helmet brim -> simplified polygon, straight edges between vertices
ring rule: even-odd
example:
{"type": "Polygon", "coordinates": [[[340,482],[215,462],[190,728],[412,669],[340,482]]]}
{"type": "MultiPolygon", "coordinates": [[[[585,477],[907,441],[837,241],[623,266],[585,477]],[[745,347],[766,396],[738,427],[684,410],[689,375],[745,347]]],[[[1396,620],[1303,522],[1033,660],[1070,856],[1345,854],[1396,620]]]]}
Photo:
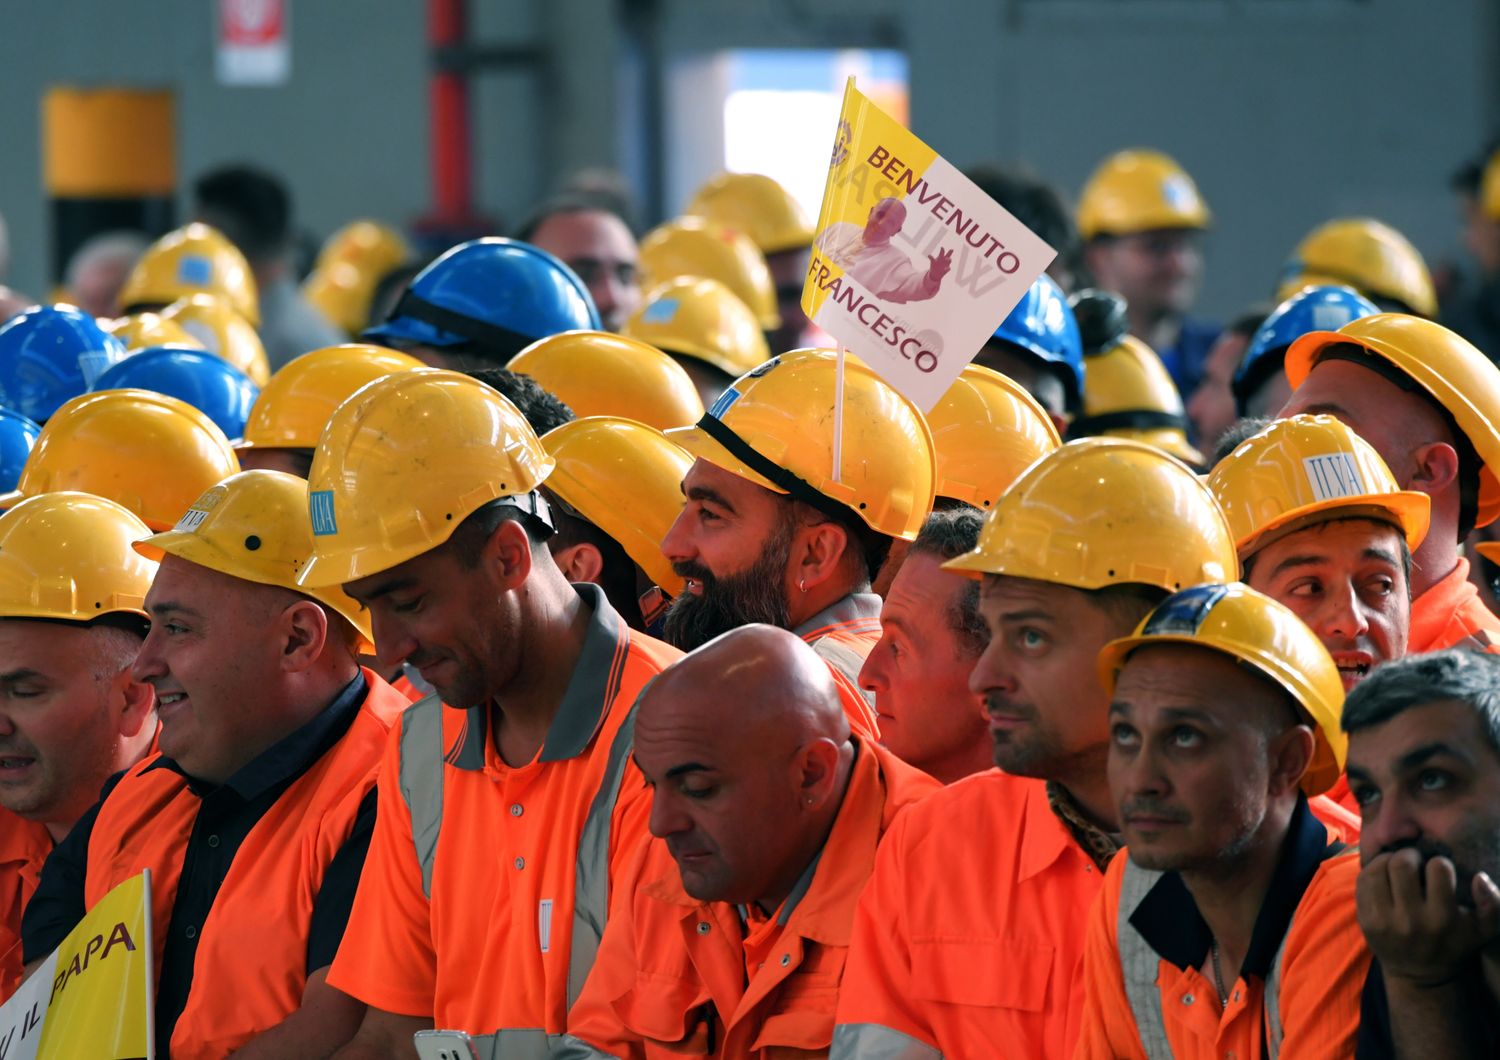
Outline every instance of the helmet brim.
{"type": "Polygon", "coordinates": [[[1327,522],[1337,518],[1366,518],[1389,523],[1403,534],[1410,552],[1415,553],[1426,536],[1430,525],[1431,501],[1429,496],[1418,491],[1398,491],[1394,493],[1337,498],[1302,506],[1288,511],[1236,544],[1237,551],[1242,558],[1254,553],[1282,537],[1311,525],[1327,522]]]}
{"type": "Polygon", "coordinates": [[[1346,344],[1362,347],[1373,357],[1390,364],[1410,377],[1432,401],[1443,407],[1462,431],[1466,433],[1481,462],[1476,527],[1486,526],[1500,518],[1500,480],[1486,455],[1500,453],[1493,434],[1476,435],[1475,419],[1484,419],[1480,411],[1467,407],[1455,412],[1427,382],[1404,367],[1384,349],[1359,336],[1324,330],[1310,332],[1298,338],[1288,348],[1283,362],[1288,385],[1295,391],[1306,381],[1322,352],[1331,345],[1346,344]]]}
{"type": "Polygon", "coordinates": [[[436,348],[445,348],[462,345],[470,340],[463,337],[442,332],[421,321],[415,321],[408,318],[397,318],[361,332],[358,341],[370,343],[387,343],[391,340],[415,343],[436,348]]]}

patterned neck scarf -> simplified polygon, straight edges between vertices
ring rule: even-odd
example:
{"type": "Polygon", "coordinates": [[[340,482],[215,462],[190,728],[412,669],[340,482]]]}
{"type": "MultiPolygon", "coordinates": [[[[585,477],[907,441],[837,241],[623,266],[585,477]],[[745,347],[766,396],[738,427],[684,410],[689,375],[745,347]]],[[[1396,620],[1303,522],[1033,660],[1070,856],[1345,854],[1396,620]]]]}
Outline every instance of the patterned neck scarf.
{"type": "Polygon", "coordinates": [[[1050,809],[1066,827],[1075,840],[1101,873],[1106,871],[1111,860],[1123,845],[1122,837],[1105,831],[1089,821],[1077,806],[1065,788],[1049,780],[1045,786],[1050,809]]]}

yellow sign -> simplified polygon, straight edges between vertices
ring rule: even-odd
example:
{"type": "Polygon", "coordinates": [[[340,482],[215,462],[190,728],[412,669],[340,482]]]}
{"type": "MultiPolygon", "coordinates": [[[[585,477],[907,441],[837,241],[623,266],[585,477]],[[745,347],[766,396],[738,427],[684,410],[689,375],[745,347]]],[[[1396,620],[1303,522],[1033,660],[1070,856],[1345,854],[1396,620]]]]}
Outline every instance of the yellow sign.
{"type": "Polygon", "coordinates": [[[0,1058],[7,1060],[76,1060],[80,1058],[150,1058],[154,1056],[152,941],[150,909],[150,875],[148,870],[114,888],[86,916],[0,1009],[0,1058]]]}
{"type": "Polygon", "coordinates": [[[926,411],[939,399],[1057,253],[949,163],[858,91],[851,78],[846,89],[802,302],[806,315],[926,411]]]}

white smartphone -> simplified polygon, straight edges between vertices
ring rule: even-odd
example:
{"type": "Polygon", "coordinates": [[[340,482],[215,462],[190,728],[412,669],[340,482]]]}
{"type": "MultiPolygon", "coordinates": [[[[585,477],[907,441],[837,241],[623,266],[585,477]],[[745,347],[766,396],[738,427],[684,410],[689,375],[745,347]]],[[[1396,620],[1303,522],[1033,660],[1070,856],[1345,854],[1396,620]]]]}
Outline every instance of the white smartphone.
{"type": "Polygon", "coordinates": [[[413,1040],[418,1057],[422,1060],[481,1060],[472,1039],[467,1033],[460,1031],[436,1030],[425,1030],[414,1033],[413,1040]]]}

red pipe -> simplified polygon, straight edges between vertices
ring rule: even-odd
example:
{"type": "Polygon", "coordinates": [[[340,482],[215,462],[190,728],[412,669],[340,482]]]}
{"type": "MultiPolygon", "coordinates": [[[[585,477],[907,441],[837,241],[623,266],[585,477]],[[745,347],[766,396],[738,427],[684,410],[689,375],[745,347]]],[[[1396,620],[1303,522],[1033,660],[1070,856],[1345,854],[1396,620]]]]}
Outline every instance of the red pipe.
{"type": "MultiPolygon", "coordinates": [[[[439,69],[432,75],[430,97],[430,151],[434,204],[432,220],[442,223],[461,224],[473,217],[472,172],[468,88],[466,77],[453,69],[439,69]]],[[[467,24],[466,0],[428,0],[428,42],[435,53],[455,50],[466,44],[467,24]]]]}

